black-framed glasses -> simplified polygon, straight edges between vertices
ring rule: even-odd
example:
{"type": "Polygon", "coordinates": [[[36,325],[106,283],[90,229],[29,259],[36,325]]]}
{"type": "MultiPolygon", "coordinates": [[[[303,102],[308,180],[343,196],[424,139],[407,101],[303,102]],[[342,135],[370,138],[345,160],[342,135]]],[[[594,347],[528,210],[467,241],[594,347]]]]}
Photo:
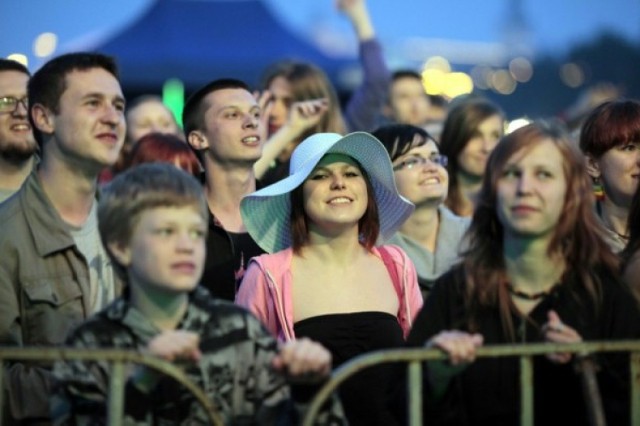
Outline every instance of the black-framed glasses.
{"type": "Polygon", "coordinates": [[[4,97],[0,97],[0,113],[12,113],[16,111],[20,102],[24,107],[24,108],[28,110],[28,99],[26,96],[20,99],[10,96],[6,96],[4,97]]]}
{"type": "Polygon", "coordinates": [[[448,156],[439,154],[435,154],[429,157],[415,156],[409,157],[393,167],[394,171],[404,170],[405,169],[409,170],[414,168],[423,166],[429,162],[433,164],[439,165],[443,167],[446,167],[448,163],[448,156]]]}

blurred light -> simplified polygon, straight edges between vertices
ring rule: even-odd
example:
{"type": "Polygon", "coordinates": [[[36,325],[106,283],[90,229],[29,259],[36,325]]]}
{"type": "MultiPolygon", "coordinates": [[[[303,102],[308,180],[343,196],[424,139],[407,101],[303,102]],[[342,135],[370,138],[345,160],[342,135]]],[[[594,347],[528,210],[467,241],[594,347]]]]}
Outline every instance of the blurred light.
{"type": "Polygon", "coordinates": [[[445,74],[442,70],[436,69],[427,69],[422,72],[422,80],[424,89],[427,94],[432,95],[438,95],[442,93],[442,88],[444,84],[445,74]]]}
{"type": "Polygon", "coordinates": [[[568,86],[572,88],[576,88],[580,86],[584,83],[585,77],[584,72],[581,67],[577,64],[573,63],[567,63],[562,66],[560,70],[560,76],[563,82],[568,86]]]}
{"type": "Polygon", "coordinates": [[[184,85],[182,81],[178,79],[170,79],[164,82],[162,91],[163,103],[170,109],[179,125],[182,127],[182,114],[184,106],[184,85]]]}
{"type": "Polygon", "coordinates": [[[470,76],[461,72],[450,73],[444,72],[438,69],[426,69],[422,74],[423,87],[428,95],[442,95],[450,99],[463,94],[472,93],[474,85],[470,76]]]}
{"type": "Polygon", "coordinates": [[[512,120],[508,124],[505,133],[508,134],[514,131],[531,123],[531,120],[528,119],[524,117],[523,117],[512,120]]]}
{"type": "Polygon", "coordinates": [[[530,61],[523,57],[518,57],[510,61],[509,66],[509,70],[511,74],[515,80],[522,83],[527,82],[531,79],[533,72],[532,63],[531,65],[530,61]]]}
{"type": "Polygon", "coordinates": [[[506,70],[497,70],[493,75],[491,81],[492,81],[492,85],[495,91],[501,94],[506,95],[512,94],[515,90],[517,83],[513,78],[510,73],[506,70]]]}
{"type": "Polygon", "coordinates": [[[34,42],[33,47],[34,54],[38,57],[42,58],[47,57],[54,53],[56,49],[57,45],[57,37],[55,33],[46,32],[41,34],[36,38],[34,42]]]}
{"type": "Polygon", "coordinates": [[[439,70],[445,73],[451,72],[451,67],[449,61],[445,58],[441,56],[435,56],[428,59],[423,66],[423,70],[439,70]]]}
{"type": "Polygon", "coordinates": [[[470,74],[476,87],[483,90],[486,90],[492,87],[491,77],[492,78],[493,71],[490,66],[484,65],[479,65],[472,68],[470,74]]]}
{"type": "Polygon", "coordinates": [[[473,82],[470,76],[465,73],[461,72],[457,72],[455,73],[451,73],[446,76],[444,89],[443,90],[444,95],[451,99],[464,94],[468,94],[472,92],[474,87],[473,82]]]}
{"type": "Polygon", "coordinates": [[[26,55],[18,53],[14,53],[7,56],[7,59],[15,61],[20,63],[26,67],[28,67],[28,59],[26,55]]]}

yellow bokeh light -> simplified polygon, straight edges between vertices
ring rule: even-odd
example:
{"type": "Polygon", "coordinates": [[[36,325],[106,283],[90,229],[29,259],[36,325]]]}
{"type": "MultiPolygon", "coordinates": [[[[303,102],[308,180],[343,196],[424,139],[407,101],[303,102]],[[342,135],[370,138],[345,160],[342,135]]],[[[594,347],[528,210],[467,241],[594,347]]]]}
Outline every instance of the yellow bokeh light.
{"type": "Polygon", "coordinates": [[[437,95],[441,94],[441,89],[446,74],[442,71],[437,69],[427,69],[422,72],[422,76],[423,86],[427,94],[432,95],[437,95]]]}
{"type": "Polygon", "coordinates": [[[426,69],[422,74],[424,88],[426,93],[430,95],[442,95],[450,99],[463,94],[472,93],[474,85],[470,76],[461,72],[447,73],[437,69],[426,69]]]}
{"type": "Polygon", "coordinates": [[[42,58],[47,57],[53,54],[57,47],[57,34],[46,32],[41,34],[36,38],[34,42],[33,47],[34,54],[38,57],[42,58]]]}
{"type": "Polygon", "coordinates": [[[451,72],[451,66],[448,60],[441,56],[435,56],[428,59],[425,63],[423,67],[424,70],[438,70],[447,73],[451,72]]]}
{"type": "Polygon", "coordinates": [[[511,74],[515,80],[522,83],[527,82],[532,78],[533,73],[533,69],[532,65],[530,61],[523,57],[519,57],[511,60],[509,64],[509,70],[511,74]]]}
{"type": "Polygon", "coordinates": [[[443,89],[443,94],[447,97],[451,99],[461,95],[468,94],[472,92],[474,87],[473,82],[470,76],[464,73],[460,72],[455,72],[447,75],[445,81],[445,85],[443,89]]]}
{"type": "Polygon", "coordinates": [[[492,79],[492,85],[495,91],[501,94],[506,95],[512,94],[515,90],[517,83],[511,75],[509,71],[505,70],[498,70],[493,74],[492,79]]]}
{"type": "Polygon", "coordinates": [[[14,53],[7,56],[7,59],[15,61],[20,63],[26,67],[28,67],[28,59],[26,55],[19,53],[14,53]]]}
{"type": "Polygon", "coordinates": [[[567,63],[562,66],[560,70],[560,76],[563,82],[568,86],[572,88],[576,88],[580,86],[584,83],[585,77],[584,72],[581,67],[577,64],[573,63],[567,63]]]}

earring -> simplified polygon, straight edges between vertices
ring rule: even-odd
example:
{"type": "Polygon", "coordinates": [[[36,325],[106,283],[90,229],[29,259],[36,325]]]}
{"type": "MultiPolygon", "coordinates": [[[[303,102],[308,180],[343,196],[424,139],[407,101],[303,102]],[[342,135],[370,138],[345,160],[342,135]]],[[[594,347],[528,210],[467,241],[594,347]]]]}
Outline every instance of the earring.
{"type": "Polygon", "coordinates": [[[603,186],[600,181],[599,177],[595,177],[594,179],[593,177],[593,193],[597,201],[603,201],[605,197],[605,195],[603,186]]]}

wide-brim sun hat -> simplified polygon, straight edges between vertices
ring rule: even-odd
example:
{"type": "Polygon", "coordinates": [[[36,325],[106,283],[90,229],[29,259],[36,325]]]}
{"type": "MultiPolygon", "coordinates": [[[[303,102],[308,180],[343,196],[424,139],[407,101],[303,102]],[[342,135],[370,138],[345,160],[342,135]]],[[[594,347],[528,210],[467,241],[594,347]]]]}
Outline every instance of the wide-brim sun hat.
{"type": "Polygon", "coordinates": [[[273,253],[292,246],[290,223],[291,208],[290,193],[307,179],[321,159],[328,154],[343,154],[355,159],[366,173],[373,188],[374,196],[378,208],[380,223],[379,244],[390,238],[414,210],[414,205],[398,193],[391,162],[387,152],[382,143],[369,133],[363,132],[355,132],[344,136],[333,133],[317,133],[304,140],[294,151],[291,158],[289,176],[275,183],[244,197],[241,203],[241,213],[244,225],[255,242],[268,253],[273,253]]]}

